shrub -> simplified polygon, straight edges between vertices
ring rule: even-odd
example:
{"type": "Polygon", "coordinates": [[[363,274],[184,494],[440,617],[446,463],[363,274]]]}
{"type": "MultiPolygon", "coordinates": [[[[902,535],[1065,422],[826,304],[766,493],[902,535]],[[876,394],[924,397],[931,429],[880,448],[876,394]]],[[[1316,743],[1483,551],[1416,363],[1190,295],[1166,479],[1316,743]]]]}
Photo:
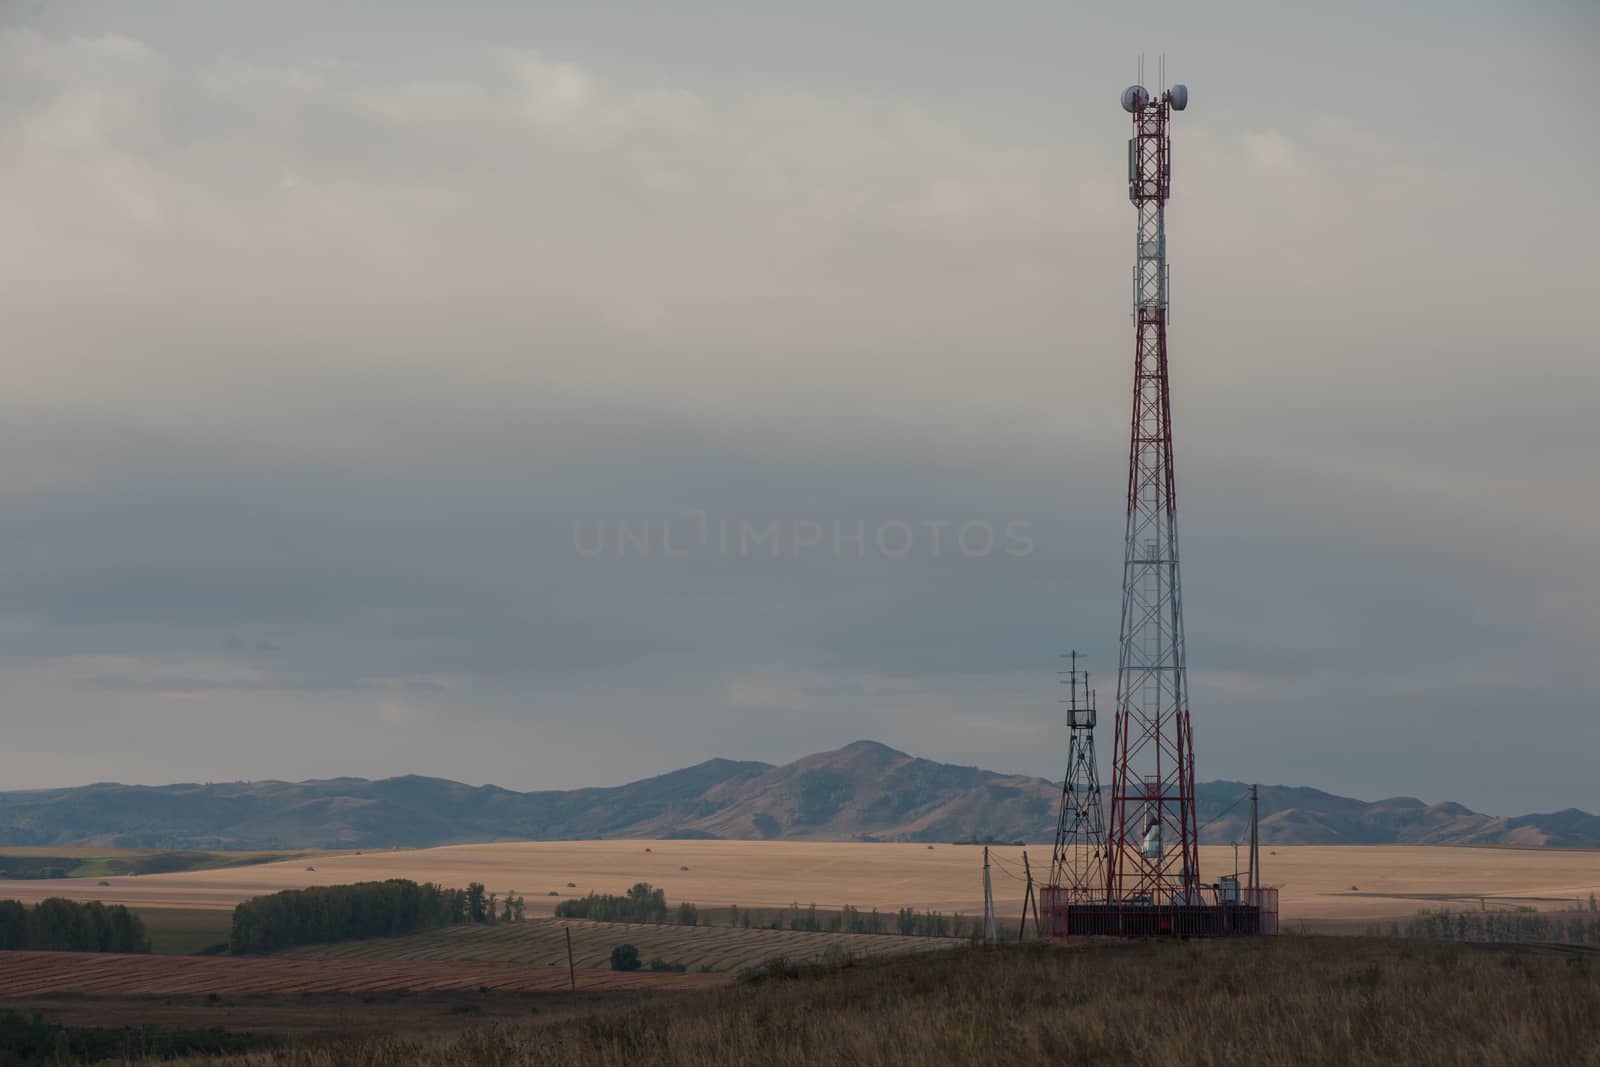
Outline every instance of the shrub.
{"type": "Polygon", "coordinates": [[[615,971],[635,971],[641,969],[641,964],[637,947],[627,943],[614,946],[610,954],[610,968],[615,971]]]}

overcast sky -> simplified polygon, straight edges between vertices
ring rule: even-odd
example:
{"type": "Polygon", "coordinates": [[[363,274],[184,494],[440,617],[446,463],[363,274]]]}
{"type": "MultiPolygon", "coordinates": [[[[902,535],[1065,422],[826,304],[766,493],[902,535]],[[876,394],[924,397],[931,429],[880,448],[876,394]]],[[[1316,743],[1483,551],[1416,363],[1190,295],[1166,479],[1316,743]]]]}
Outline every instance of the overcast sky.
{"type": "Polygon", "coordinates": [[[1594,4],[1147,5],[793,4],[52,3],[0,3],[0,787],[421,773],[527,789],[615,783],[718,756],[782,761],[866,736],[930,758],[1057,777],[1065,762],[1056,655],[1085,652],[1105,712],[1113,702],[1132,338],[1128,309],[1135,214],[1126,198],[1124,86],[1163,50],[1192,103],[1174,122],[1172,373],[1197,774],[1459,802],[1496,813],[1600,806],[1600,563],[1596,167],[1594,4]]]}

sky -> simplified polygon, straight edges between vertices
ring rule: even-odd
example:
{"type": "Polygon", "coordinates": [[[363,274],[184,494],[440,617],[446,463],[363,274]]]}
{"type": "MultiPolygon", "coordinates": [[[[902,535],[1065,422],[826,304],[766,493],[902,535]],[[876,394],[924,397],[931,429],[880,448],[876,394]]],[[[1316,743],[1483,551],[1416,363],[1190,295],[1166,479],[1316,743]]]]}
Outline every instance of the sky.
{"type": "Polygon", "coordinates": [[[1171,368],[1196,775],[1463,803],[1496,814],[1600,805],[1600,625],[1596,292],[1600,139],[1589,108],[1600,19],[1593,4],[952,4],[264,4],[0,2],[0,788],[417,773],[528,790],[619,783],[719,756],[780,762],[868,737],[934,759],[1056,778],[1066,759],[1058,654],[1078,649],[1107,712],[1114,701],[1132,342],[1129,306],[1135,212],[1126,199],[1124,87],[1161,55],[1192,101],[1173,121],[1171,368]]]}

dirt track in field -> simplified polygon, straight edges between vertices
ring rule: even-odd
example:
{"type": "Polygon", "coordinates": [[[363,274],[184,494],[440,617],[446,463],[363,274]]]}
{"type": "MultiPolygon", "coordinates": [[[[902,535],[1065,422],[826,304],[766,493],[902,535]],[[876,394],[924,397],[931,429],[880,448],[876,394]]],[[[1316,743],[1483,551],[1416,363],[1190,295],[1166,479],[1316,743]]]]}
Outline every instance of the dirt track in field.
{"type": "MultiPolygon", "coordinates": [[[[504,992],[562,991],[570,987],[567,968],[495,963],[304,959],[273,957],[186,957],[54,952],[0,952],[0,999],[63,993],[114,995],[253,994],[476,990],[482,987],[504,992]]],[[[625,990],[666,991],[724,985],[731,980],[728,975],[593,971],[576,972],[579,992],[625,990]]]]}

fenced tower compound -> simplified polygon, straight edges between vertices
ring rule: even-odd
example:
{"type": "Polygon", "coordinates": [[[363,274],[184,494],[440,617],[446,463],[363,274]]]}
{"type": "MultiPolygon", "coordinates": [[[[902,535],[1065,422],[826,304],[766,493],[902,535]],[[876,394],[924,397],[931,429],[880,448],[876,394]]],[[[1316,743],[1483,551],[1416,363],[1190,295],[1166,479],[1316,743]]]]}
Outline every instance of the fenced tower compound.
{"type": "Polygon", "coordinates": [[[1068,706],[1069,758],[1064,782],[1048,888],[1054,890],[1061,901],[1104,902],[1106,881],[1106,841],[1103,806],[1094,740],[1097,713],[1094,691],[1089,688],[1087,671],[1078,669],[1078,652],[1070,652],[1070,667],[1062,679],[1069,688],[1069,696],[1062,702],[1068,706]]]}
{"type": "Polygon", "coordinates": [[[1171,183],[1170,117],[1188,106],[1188,89],[1179,83],[1153,99],[1142,85],[1129,86],[1122,95],[1122,107],[1132,115],[1133,135],[1128,144],[1128,193],[1139,214],[1133,282],[1135,350],[1118,675],[1106,872],[1107,902],[1140,902],[1160,907],[1200,903],[1192,741],[1184,644],[1167,345],[1170,275],[1166,257],[1165,209],[1171,183]]]}

